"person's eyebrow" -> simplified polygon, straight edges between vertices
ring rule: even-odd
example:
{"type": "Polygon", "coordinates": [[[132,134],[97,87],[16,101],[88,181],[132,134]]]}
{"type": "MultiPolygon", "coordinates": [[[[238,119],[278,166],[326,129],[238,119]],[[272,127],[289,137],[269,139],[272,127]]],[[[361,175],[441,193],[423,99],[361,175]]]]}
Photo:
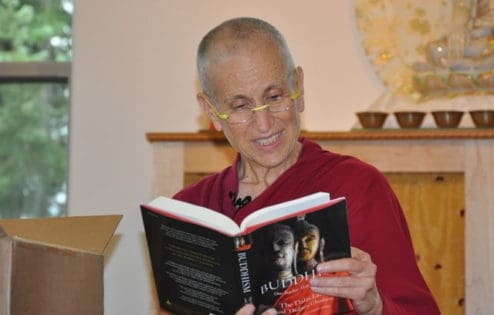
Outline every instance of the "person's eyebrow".
{"type": "MultiPolygon", "coordinates": [[[[234,100],[243,99],[251,100],[253,98],[243,94],[235,94],[237,95],[230,96],[224,97],[226,98],[222,101],[224,104],[228,104],[234,100]]],[[[262,94],[265,95],[271,91],[271,90],[278,89],[284,90],[283,86],[275,83],[273,83],[264,89],[262,94]]]]}

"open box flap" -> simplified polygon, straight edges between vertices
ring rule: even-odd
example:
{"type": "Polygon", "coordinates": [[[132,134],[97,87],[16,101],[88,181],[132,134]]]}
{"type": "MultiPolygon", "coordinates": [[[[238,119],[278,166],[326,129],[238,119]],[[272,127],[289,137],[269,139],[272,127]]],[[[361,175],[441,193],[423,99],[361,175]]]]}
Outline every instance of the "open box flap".
{"type": "Polygon", "coordinates": [[[113,234],[123,215],[102,215],[100,216],[79,216],[55,218],[17,219],[0,220],[0,237],[2,234],[1,229],[8,235],[39,242],[82,250],[102,254],[113,234]]]}

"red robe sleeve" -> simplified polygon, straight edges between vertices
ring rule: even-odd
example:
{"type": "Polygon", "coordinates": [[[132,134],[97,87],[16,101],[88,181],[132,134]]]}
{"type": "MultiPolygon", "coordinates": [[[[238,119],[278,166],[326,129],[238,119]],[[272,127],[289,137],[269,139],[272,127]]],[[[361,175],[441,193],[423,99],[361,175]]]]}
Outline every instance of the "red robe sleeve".
{"type": "MultiPolygon", "coordinates": [[[[441,314],[418,268],[409,230],[401,207],[395,195],[384,176],[374,168],[366,165],[357,160],[351,159],[343,163],[349,164],[333,174],[338,178],[345,178],[334,191],[347,197],[349,222],[350,238],[352,246],[359,248],[369,253],[377,267],[377,286],[383,301],[384,310],[383,314],[395,315],[406,314],[441,314]]],[[[337,197],[334,193],[332,197],[337,197]]]]}

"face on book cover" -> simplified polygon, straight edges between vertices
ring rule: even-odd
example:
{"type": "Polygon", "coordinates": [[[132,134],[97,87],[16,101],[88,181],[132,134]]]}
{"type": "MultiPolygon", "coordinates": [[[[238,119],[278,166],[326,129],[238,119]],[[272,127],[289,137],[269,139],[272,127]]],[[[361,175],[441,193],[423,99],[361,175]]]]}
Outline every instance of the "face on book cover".
{"type": "MultiPolygon", "coordinates": [[[[244,99],[258,106],[266,103],[266,99],[276,90],[285,95],[303,91],[303,72],[300,67],[291,73],[287,70],[278,48],[273,42],[260,35],[253,39],[241,41],[233,52],[224,53],[221,58],[216,58],[214,64],[210,67],[209,78],[220,110],[231,108],[233,100],[244,99]]],[[[292,103],[288,110],[274,113],[264,110],[255,111],[252,119],[248,122],[237,124],[232,124],[227,121],[219,119],[212,114],[211,117],[216,128],[223,131],[233,148],[237,150],[242,156],[242,161],[262,167],[269,168],[294,163],[298,156],[300,145],[297,140],[300,132],[300,113],[304,108],[303,94],[296,100],[287,99],[288,104],[292,103]]]]}
{"type": "Polygon", "coordinates": [[[266,253],[266,258],[268,262],[268,266],[270,266],[273,272],[280,273],[287,270],[289,272],[288,276],[292,276],[292,265],[295,254],[295,242],[294,235],[290,227],[282,224],[274,225],[268,230],[266,238],[266,248],[270,249],[266,253]]]}
{"type": "Polygon", "coordinates": [[[298,258],[300,261],[307,262],[315,258],[316,255],[319,248],[320,239],[319,230],[314,226],[309,229],[299,236],[298,241],[298,258]]]}

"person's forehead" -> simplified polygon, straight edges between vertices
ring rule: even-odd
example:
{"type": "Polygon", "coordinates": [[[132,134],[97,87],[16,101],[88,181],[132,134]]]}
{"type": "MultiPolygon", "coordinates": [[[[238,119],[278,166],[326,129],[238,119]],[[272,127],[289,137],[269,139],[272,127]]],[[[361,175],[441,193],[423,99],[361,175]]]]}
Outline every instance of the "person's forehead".
{"type": "Polygon", "coordinates": [[[273,87],[282,87],[288,83],[288,79],[285,66],[282,59],[278,54],[271,51],[263,51],[262,49],[258,51],[243,51],[224,59],[216,64],[211,73],[211,77],[219,94],[223,94],[227,97],[248,93],[251,88],[256,92],[263,91],[273,87]]]}
{"type": "Polygon", "coordinates": [[[232,39],[219,42],[208,54],[212,68],[224,66],[231,64],[232,62],[239,63],[248,60],[255,60],[261,64],[265,63],[282,64],[284,60],[282,52],[276,43],[268,38],[256,36],[252,38],[241,40],[232,39]]]}
{"type": "Polygon", "coordinates": [[[311,228],[307,230],[306,234],[315,235],[319,235],[319,229],[316,227],[311,227],[311,228]]]}
{"type": "Polygon", "coordinates": [[[267,34],[261,33],[253,33],[248,36],[242,37],[238,37],[227,32],[218,35],[212,43],[209,49],[208,54],[209,58],[215,59],[215,58],[228,56],[236,53],[240,51],[257,50],[266,48],[279,50],[278,44],[274,41],[272,37],[267,34]]]}
{"type": "Polygon", "coordinates": [[[286,229],[280,229],[276,231],[275,236],[275,237],[282,238],[293,238],[293,234],[290,230],[286,229]]]}

